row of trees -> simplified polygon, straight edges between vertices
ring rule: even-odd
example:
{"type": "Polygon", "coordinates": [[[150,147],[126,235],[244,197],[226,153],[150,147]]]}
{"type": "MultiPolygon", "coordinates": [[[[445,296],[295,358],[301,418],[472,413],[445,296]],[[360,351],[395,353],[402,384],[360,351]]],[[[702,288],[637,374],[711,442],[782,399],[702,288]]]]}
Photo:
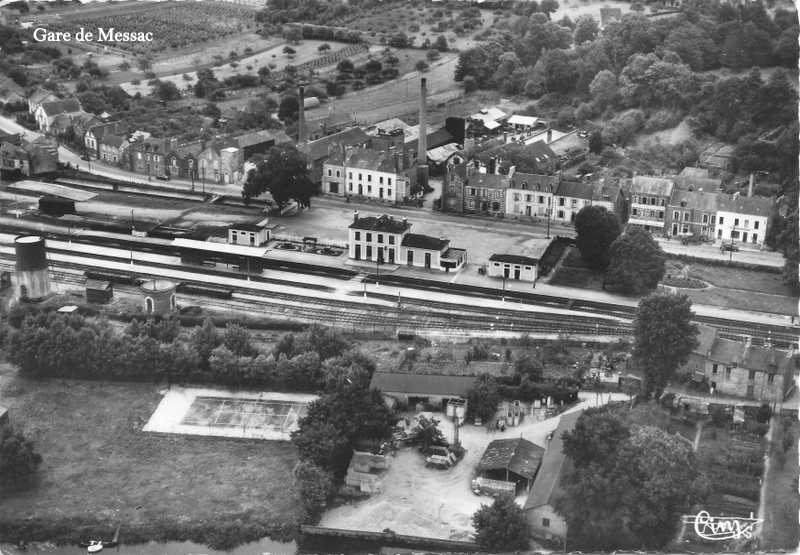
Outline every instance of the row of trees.
{"type": "Polygon", "coordinates": [[[623,233],[621,221],[617,215],[600,206],[589,206],[582,209],[575,218],[575,227],[577,235],[577,246],[585,262],[591,267],[605,272],[604,284],[625,292],[641,294],[656,287],[665,273],[666,256],[661,248],[648,232],[641,228],[633,227],[623,233]]]}

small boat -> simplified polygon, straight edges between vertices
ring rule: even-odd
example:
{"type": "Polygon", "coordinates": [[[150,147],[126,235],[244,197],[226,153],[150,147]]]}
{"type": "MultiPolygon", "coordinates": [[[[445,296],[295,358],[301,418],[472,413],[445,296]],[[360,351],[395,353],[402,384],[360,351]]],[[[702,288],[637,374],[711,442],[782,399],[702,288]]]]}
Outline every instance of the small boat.
{"type": "Polygon", "coordinates": [[[117,542],[113,541],[108,542],[100,541],[90,541],[88,542],[84,542],[78,543],[79,547],[85,547],[89,553],[96,553],[100,551],[104,548],[112,548],[117,546],[117,542]]]}

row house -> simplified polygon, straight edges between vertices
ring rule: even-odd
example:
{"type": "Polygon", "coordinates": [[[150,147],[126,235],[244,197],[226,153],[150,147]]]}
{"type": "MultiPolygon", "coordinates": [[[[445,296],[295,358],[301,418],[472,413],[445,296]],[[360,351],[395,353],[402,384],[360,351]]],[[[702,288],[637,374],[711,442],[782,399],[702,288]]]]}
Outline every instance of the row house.
{"type": "Polygon", "coordinates": [[[243,151],[239,148],[235,140],[226,140],[213,143],[205,148],[199,155],[199,171],[202,179],[219,183],[236,183],[244,174],[244,160],[243,151]]]}
{"type": "Polygon", "coordinates": [[[667,207],[672,195],[674,186],[671,179],[643,176],[635,176],[631,182],[628,201],[630,208],[628,224],[643,227],[648,231],[653,231],[661,233],[665,233],[667,207]]]}
{"type": "Polygon", "coordinates": [[[619,180],[606,177],[593,184],[592,189],[592,205],[601,206],[614,213],[619,217],[622,222],[626,222],[628,215],[626,201],[624,196],[622,187],[619,180]]]}
{"type": "Polygon", "coordinates": [[[16,179],[23,176],[30,177],[56,171],[58,163],[58,155],[57,144],[46,140],[35,143],[22,139],[18,145],[5,140],[0,147],[0,170],[5,178],[16,179]]]}
{"type": "Polygon", "coordinates": [[[323,167],[327,159],[336,152],[347,146],[362,148],[367,148],[370,144],[371,138],[360,128],[355,127],[319,139],[314,141],[310,141],[305,144],[298,145],[298,149],[309,157],[310,161],[309,169],[309,178],[316,183],[321,183],[323,175],[323,167]]]}
{"type": "Polygon", "coordinates": [[[168,174],[173,178],[201,179],[201,175],[199,172],[200,162],[199,164],[200,157],[205,148],[205,140],[179,146],[171,144],[168,158],[169,162],[168,167],[168,174]]]}
{"type": "Polygon", "coordinates": [[[715,329],[701,325],[698,337],[699,345],[694,349],[687,362],[679,371],[688,379],[699,382],[706,381],[713,393],[728,395],[767,402],[781,402],[795,384],[795,374],[799,366],[798,359],[793,350],[785,351],[772,348],[768,346],[756,346],[748,339],[744,341],[737,341],[720,338],[715,329]]]}
{"type": "MultiPolygon", "coordinates": [[[[114,135],[120,137],[126,137],[131,131],[130,127],[126,124],[118,122],[112,122],[110,123],[103,123],[89,127],[83,132],[84,143],[87,153],[90,152],[95,155],[99,160],[101,157],[100,139],[107,135],[114,135]]],[[[79,132],[76,127],[76,134],[79,132]]]]}
{"type": "Polygon", "coordinates": [[[554,196],[551,217],[553,220],[565,223],[573,223],[578,212],[585,207],[592,206],[593,190],[592,184],[579,182],[561,181],[559,183],[554,196]]]}
{"type": "Polygon", "coordinates": [[[97,141],[98,147],[98,159],[106,163],[120,167],[123,163],[123,154],[131,144],[124,135],[121,136],[108,133],[103,136],[97,141]]]}
{"type": "Polygon", "coordinates": [[[15,104],[26,101],[25,89],[10,78],[0,76],[0,103],[4,105],[15,104]]]}
{"type": "Polygon", "coordinates": [[[775,200],[766,198],[741,196],[738,192],[732,195],[719,193],[717,200],[717,214],[716,239],[729,242],[729,241],[758,245],[762,247],[776,208],[775,200]]]}
{"type": "Polygon", "coordinates": [[[708,192],[717,192],[722,185],[722,179],[713,179],[709,177],[709,170],[706,168],[686,167],[674,178],[673,182],[676,188],[692,191],[697,190],[702,190],[708,192]]]}
{"type": "Polygon", "coordinates": [[[402,151],[382,151],[360,148],[350,148],[333,154],[323,165],[323,181],[322,189],[324,193],[342,196],[357,195],[390,202],[402,202],[412,194],[412,180],[415,173],[406,154],[402,151]]]}
{"type": "Polygon", "coordinates": [[[71,99],[52,101],[43,103],[36,109],[35,116],[39,130],[47,133],[51,133],[51,126],[56,117],[60,115],[76,115],[83,112],[81,105],[78,99],[72,98],[71,99]]]}
{"type": "Polygon", "coordinates": [[[97,151],[96,146],[90,149],[86,143],[86,133],[93,127],[104,123],[101,119],[93,114],[82,112],[71,117],[71,121],[73,130],[72,138],[74,142],[74,146],[81,149],[85,152],[94,154],[97,158],[97,151]]]}
{"type": "Polygon", "coordinates": [[[495,173],[497,169],[497,161],[493,158],[488,166],[482,166],[478,160],[463,163],[455,167],[447,174],[443,183],[442,210],[459,213],[480,214],[501,217],[506,212],[507,192],[514,174],[513,169],[506,175],[495,173]]]}
{"type": "Polygon", "coordinates": [[[717,192],[693,191],[675,188],[668,204],[667,215],[667,235],[672,237],[691,236],[705,239],[714,238],[717,218],[717,192]]]}
{"type": "Polygon", "coordinates": [[[27,99],[29,113],[35,114],[38,108],[44,103],[51,102],[59,100],[55,94],[40,88],[37,88],[34,92],[29,95],[27,99]]]}
{"type": "Polygon", "coordinates": [[[450,240],[419,234],[410,233],[411,226],[405,217],[397,221],[393,216],[384,214],[378,217],[368,217],[360,218],[358,212],[354,212],[354,222],[349,226],[349,259],[391,264],[402,264],[407,266],[438,270],[447,272],[460,270],[467,262],[467,249],[450,248],[450,240]]]}
{"type": "Polygon", "coordinates": [[[284,132],[274,133],[265,130],[250,133],[236,137],[237,146],[242,149],[244,159],[248,160],[257,154],[266,155],[270,148],[277,145],[291,143],[291,139],[284,132]]]}
{"type": "Polygon", "coordinates": [[[149,137],[144,139],[138,140],[131,139],[131,143],[128,149],[123,152],[123,165],[135,172],[144,174],[157,176],[166,174],[166,156],[168,145],[166,140],[159,138],[149,137]]]}
{"type": "Polygon", "coordinates": [[[515,172],[511,178],[506,196],[506,206],[505,211],[506,217],[518,219],[522,217],[539,218],[546,218],[553,201],[553,194],[559,185],[559,177],[541,174],[531,174],[519,172],[515,172]]]}

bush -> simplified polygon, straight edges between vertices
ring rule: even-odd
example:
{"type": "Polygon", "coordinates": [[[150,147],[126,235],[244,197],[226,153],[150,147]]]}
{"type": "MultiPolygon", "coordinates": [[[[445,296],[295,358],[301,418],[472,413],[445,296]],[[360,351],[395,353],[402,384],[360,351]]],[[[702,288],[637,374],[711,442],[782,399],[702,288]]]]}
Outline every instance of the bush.
{"type": "Polygon", "coordinates": [[[42,461],[42,456],[35,452],[32,443],[25,438],[22,432],[15,432],[11,425],[5,424],[0,427],[0,480],[14,482],[27,477],[34,473],[42,461]]]}
{"type": "Polygon", "coordinates": [[[718,427],[723,427],[727,424],[728,420],[728,416],[726,412],[724,407],[720,406],[715,406],[710,409],[710,416],[713,424],[718,427]]]}
{"type": "Polygon", "coordinates": [[[757,423],[769,425],[768,424],[773,412],[769,404],[763,403],[759,408],[756,417],[757,423]]]}

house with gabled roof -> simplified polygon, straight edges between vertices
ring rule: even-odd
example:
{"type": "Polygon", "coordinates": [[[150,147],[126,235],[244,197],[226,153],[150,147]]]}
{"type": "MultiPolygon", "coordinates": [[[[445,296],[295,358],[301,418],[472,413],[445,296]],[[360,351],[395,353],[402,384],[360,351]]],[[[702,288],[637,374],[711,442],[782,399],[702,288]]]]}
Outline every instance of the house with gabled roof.
{"type": "Polygon", "coordinates": [[[52,101],[43,103],[39,106],[34,114],[39,128],[42,131],[48,133],[51,131],[51,126],[56,117],[60,115],[75,115],[83,111],[80,103],[78,99],[72,98],[71,99],[52,101]]]}
{"type": "Polygon", "coordinates": [[[41,105],[46,102],[50,102],[59,100],[55,94],[40,88],[38,88],[27,97],[29,113],[34,114],[41,105]]]}
{"type": "Polygon", "coordinates": [[[9,78],[0,76],[0,104],[7,105],[26,102],[26,96],[25,89],[9,78]]]}
{"type": "Polygon", "coordinates": [[[167,168],[170,176],[174,178],[185,178],[200,179],[201,175],[199,172],[199,161],[201,153],[206,149],[206,141],[197,141],[192,143],[177,146],[177,144],[172,142],[168,155],[168,164],[167,168]]]}
{"type": "Polygon", "coordinates": [[[505,217],[516,218],[514,219],[527,218],[538,219],[547,217],[548,210],[552,207],[553,196],[559,185],[560,181],[559,176],[515,172],[509,184],[506,200],[505,217]]]}
{"type": "Polygon", "coordinates": [[[716,206],[717,212],[716,238],[720,241],[755,245],[763,248],[764,240],[768,233],[776,211],[776,203],[774,198],[752,197],[743,196],[738,193],[731,194],[718,193],[716,206]]]}
{"type": "Polygon", "coordinates": [[[493,441],[488,445],[477,466],[477,471],[482,478],[501,481],[514,482],[528,491],[532,485],[535,477],[539,469],[546,449],[520,437],[519,438],[501,439],[493,441]]]}
{"type": "Polygon", "coordinates": [[[313,119],[307,119],[305,124],[308,140],[316,140],[339,132],[354,125],[354,119],[349,113],[332,113],[325,116],[313,119]]]}
{"type": "Polygon", "coordinates": [[[564,518],[556,512],[555,505],[557,499],[566,494],[562,482],[564,476],[571,467],[571,462],[564,453],[562,436],[564,432],[571,432],[582,414],[583,410],[573,412],[562,415],[553,436],[548,445],[532,487],[525,502],[524,509],[533,532],[535,536],[550,540],[566,541],[568,530],[567,524],[564,518]]]}
{"type": "Polygon", "coordinates": [[[35,143],[22,139],[19,144],[4,141],[0,147],[0,169],[6,178],[14,179],[22,176],[31,177],[45,173],[57,171],[58,155],[57,146],[44,142],[35,143]]]}
{"type": "Polygon", "coordinates": [[[627,218],[626,201],[619,180],[608,177],[605,177],[592,185],[592,205],[605,207],[609,211],[614,213],[619,217],[621,222],[625,222],[627,218]]]}
{"type": "Polygon", "coordinates": [[[326,160],[337,151],[341,151],[342,146],[348,146],[362,148],[367,147],[370,143],[370,137],[360,128],[356,127],[343,130],[339,132],[302,145],[298,145],[298,149],[310,158],[309,178],[316,183],[321,183],[323,174],[323,166],[326,160]]]}
{"type": "Polygon", "coordinates": [[[402,202],[407,198],[411,198],[420,192],[412,191],[412,186],[416,183],[414,167],[411,166],[408,154],[401,150],[380,151],[366,148],[345,148],[330,155],[323,165],[322,188],[323,193],[344,196],[358,195],[391,203],[402,202]]]}
{"type": "Polygon", "coordinates": [[[168,144],[165,139],[152,137],[142,139],[131,139],[129,148],[123,151],[123,164],[132,171],[139,173],[150,175],[166,175],[166,156],[168,148],[168,144]]]}
{"type": "Polygon", "coordinates": [[[123,152],[131,145],[124,135],[118,135],[107,133],[97,140],[98,148],[98,159],[102,160],[103,162],[117,166],[122,166],[123,162],[123,152]]]}
{"type": "Polygon", "coordinates": [[[703,239],[716,238],[717,201],[718,193],[699,190],[691,191],[687,189],[675,188],[668,203],[666,233],[672,237],[685,237],[690,236],[703,239]]]}
{"type": "Polygon", "coordinates": [[[627,225],[634,225],[642,227],[649,232],[665,233],[667,206],[672,194],[674,185],[671,179],[646,176],[634,176],[628,193],[629,197],[630,215],[627,225]]]}
{"type": "MultiPolygon", "coordinates": [[[[131,131],[130,127],[126,124],[119,122],[111,122],[109,123],[102,123],[98,125],[87,126],[87,124],[81,125],[86,129],[83,135],[86,149],[94,154],[97,158],[101,158],[100,146],[99,141],[101,138],[108,134],[125,138],[131,131]]],[[[78,130],[76,127],[76,135],[78,130]]]]}
{"type": "Polygon", "coordinates": [[[444,410],[451,399],[465,398],[471,387],[477,382],[478,378],[474,376],[463,376],[424,374],[412,374],[381,372],[374,372],[371,379],[370,388],[377,388],[386,396],[393,398],[407,406],[414,406],[420,403],[424,403],[439,406],[444,410]]]}
{"type": "Polygon", "coordinates": [[[573,223],[578,212],[585,207],[592,205],[593,195],[593,187],[590,183],[567,181],[560,181],[554,196],[552,214],[552,219],[556,221],[567,223],[573,223]]]}
{"type": "Polygon", "coordinates": [[[201,177],[208,181],[223,183],[236,183],[243,175],[243,169],[244,161],[243,150],[239,148],[235,139],[227,139],[209,144],[199,155],[200,173],[201,177]]]}

